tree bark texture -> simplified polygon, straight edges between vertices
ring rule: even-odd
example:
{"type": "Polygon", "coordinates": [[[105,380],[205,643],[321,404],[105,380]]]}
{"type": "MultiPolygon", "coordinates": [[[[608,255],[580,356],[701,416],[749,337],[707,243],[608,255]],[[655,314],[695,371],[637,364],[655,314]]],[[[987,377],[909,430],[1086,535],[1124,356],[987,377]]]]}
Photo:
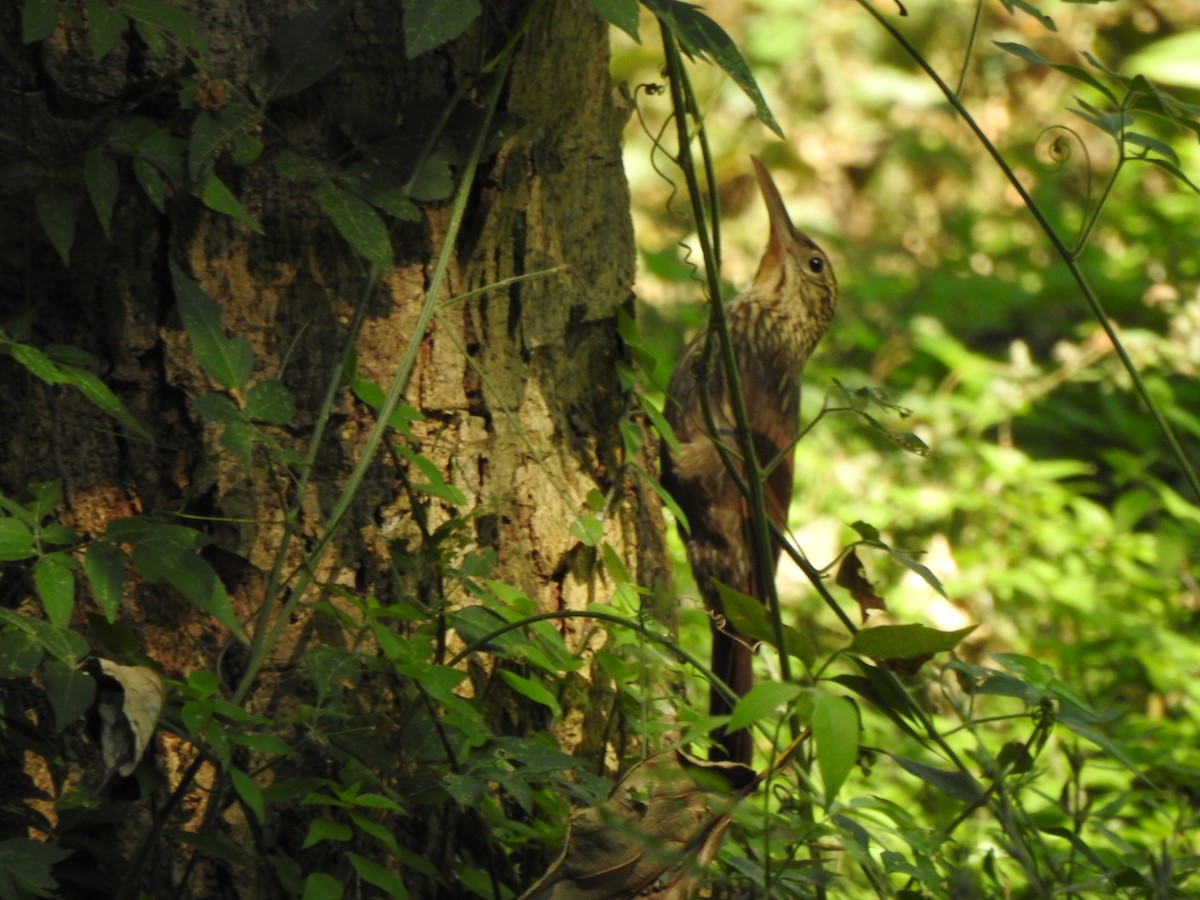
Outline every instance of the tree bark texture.
{"type": "MultiPolygon", "coordinates": [[[[403,46],[400,2],[365,0],[351,4],[346,57],[327,78],[271,107],[260,158],[243,166],[219,160],[216,169],[263,231],[261,235],[181,192],[157,212],[123,167],[110,238],[101,232],[79,181],[72,260],[66,269],[37,229],[30,195],[17,192],[2,198],[0,315],[9,333],[34,346],[70,345],[95,356],[94,369],[152,434],[152,443],[131,437],[72,387],[46,385],[0,356],[0,492],[16,497],[32,482],[59,481],[65,498],[56,515],[85,539],[102,534],[111,520],[134,514],[192,525],[216,539],[203,553],[222,578],[239,619],[252,630],[279,546],[292,481],[257,453],[249,466],[223,446],[220,429],[200,416],[194,400],[214,388],[181,326],[169,270],[172,260],[217,302],[227,335],[246,337],[255,353],[252,381],[278,376],[296,399],[296,415],[269,433],[280,447],[303,453],[329,380],[336,373],[367,270],[302,187],[278,177],[271,162],[285,147],[332,160],[348,148],[334,121],[348,109],[393,123],[417,145],[426,135],[405,130],[410,110],[443,106],[496,43],[495,30],[515,29],[528,5],[500,2],[455,42],[409,60],[403,46]]],[[[593,550],[569,532],[592,490],[610,497],[603,532],[639,584],[652,584],[665,567],[658,502],[628,473],[617,426],[629,402],[614,369],[623,352],[614,317],[630,301],[635,259],[619,136],[627,114],[614,99],[607,72],[607,28],[582,1],[545,3],[518,46],[497,112],[505,126],[480,163],[442,297],[469,297],[445,304],[421,339],[418,362],[403,399],[423,416],[411,426],[419,450],[467,500],[465,508],[432,503],[427,532],[460,515],[470,524],[462,548],[495,551],[493,578],[522,588],[541,610],[581,609],[611,590],[593,550]]],[[[170,122],[187,119],[164,84],[179,76],[198,78],[210,104],[247,89],[278,25],[309,7],[298,0],[205,0],[182,5],[203,25],[208,70],[198,76],[179,58],[149,55],[131,30],[100,63],[91,57],[85,24],[61,17],[50,39],[22,47],[18,8],[5,7],[0,22],[19,63],[0,73],[0,116],[20,144],[1,150],[0,165],[35,159],[56,170],[78,169],[107,117],[119,111],[170,122]]],[[[423,480],[420,472],[380,453],[316,576],[320,584],[391,603],[422,590],[421,579],[394,571],[392,550],[420,547],[421,530],[406,483],[423,480]]],[[[433,267],[451,224],[449,202],[423,204],[420,219],[392,226],[395,265],[374,288],[354,349],[357,375],[386,389],[415,327],[433,267]]],[[[244,651],[223,629],[164,584],[130,576],[118,618],[167,677],[181,680],[198,667],[217,666],[228,690],[245,666],[244,651]]],[[[322,534],[335,496],[362,449],[375,415],[343,386],[303,504],[297,545],[283,568],[290,572],[322,534]]],[[[304,688],[288,681],[304,648],[340,637],[316,632],[302,604],[254,686],[248,706],[268,712],[304,688]]],[[[555,724],[562,747],[604,757],[603,723],[583,702],[555,724]]],[[[67,731],[54,772],[30,773],[24,783],[56,794],[86,776],[78,759],[90,752],[67,731]]],[[[5,580],[1,603],[36,615],[29,579],[5,580]]],[[[187,766],[185,741],[161,745],[163,769],[187,766]]],[[[94,643],[83,578],[73,627],[94,643]]],[[[595,638],[579,618],[561,624],[573,649],[595,638]]],[[[531,724],[518,706],[501,717],[516,731],[531,724]]],[[[487,78],[465,100],[478,109],[487,78]]],[[[443,584],[452,605],[465,599],[443,584]]],[[[5,768],[21,759],[5,750],[5,768]]]]}

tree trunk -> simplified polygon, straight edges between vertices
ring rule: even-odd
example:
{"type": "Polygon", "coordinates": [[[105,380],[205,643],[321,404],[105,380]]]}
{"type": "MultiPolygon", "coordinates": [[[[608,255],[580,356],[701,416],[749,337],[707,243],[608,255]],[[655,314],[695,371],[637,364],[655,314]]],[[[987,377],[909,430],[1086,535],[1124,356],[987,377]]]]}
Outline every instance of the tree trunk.
{"type": "MultiPolygon", "coordinates": [[[[625,117],[608,84],[606,27],[582,0],[537,6],[523,33],[524,2],[492,6],[459,38],[408,60],[401,3],[379,0],[327,5],[312,13],[303,1],[189,3],[205,47],[190,46],[185,26],[152,21],[125,28],[98,62],[97,33],[107,4],[88,4],[84,18],[60,15],[48,36],[22,45],[18,9],[0,13],[21,65],[3,70],[3,119],[21,143],[3,148],[2,323],[9,340],[100,376],[149,434],[142,438],[66,381],[51,385],[18,351],[0,357],[0,493],[24,502],[37,482],[62,486],[52,518],[74,529],[76,559],[98,540],[132,553],[113,627],[99,615],[94,581],[76,572],[77,602],[67,628],[85,637],[91,654],[156,668],[168,681],[165,724],[155,763],[166,785],[143,779],[115,829],[91,829],[74,845],[52,800],[73,789],[92,797],[105,771],[77,724],[58,732],[37,688],[43,674],[3,683],[41,750],[3,755],[27,776],[9,801],[47,794],[31,833],[77,851],[57,872],[67,893],[105,895],[113,878],[160,897],[178,880],[188,896],[263,896],[291,892],[316,870],[299,850],[312,815],[268,793],[265,817],[255,812],[254,792],[296,776],[342,779],[351,759],[305,717],[326,690],[360,704],[353,725],[377,724],[376,750],[396,753],[363,787],[390,796],[421,772],[411,724],[427,713],[391,714],[427,692],[403,665],[447,664],[468,638],[443,624],[494,579],[528,596],[535,611],[577,610],[608,598],[615,576],[602,570],[595,540],[571,525],[603,496],[602,540],[623,559],[633,583],[650,584],[665,565],[657,500],[631,474],[625,455],[618,425],[629,409],[615,315],[630,303],[634,252],[619,137],[625,117]],[[413,160],[446,108],[448,133],[410,194],[420,212],[388,220],[394,261],[373,281],[351,229],[313,191],[322,182],[374,203],[381,193],[348,187],[371,145],[398,148],[396,159],[413,160]],[[111,524],[129,517],[203,532],[201,556],[221,578],[245,643],[145,559],[111,524]],[[374,458],[325,554],[316,555],[376,420],[369,383],[386,393],[412,340],[420,343],[402,401],[420,414],[374,458]],[[254,357],[248,380],[223,386],[179,303],[191,280],[219,307],[223,353],[244,337],[254,357]],[[460,226],[454,221],[452,192],[503,65],[476,75],[512,34],[520,34],[460,226]],[[188,714],[214,695],[275,724],[189,725],[188,714]],[[341,650],[335,658],[387,660],[321,685],[309,655],[317,644],[341,650]],[[276,734],[302,751],[281,761],[244,738],[232,751],[204,743],[228,725],[229,734],[276,734]],[[100,157],[116,161],[119,179],[109,236],[97,224],[100,157]],[[420,314],[446,240],[454,241],[436,315],[419,336],[420,314]],[[218,792],[179,792],[182,808],[161,809],[200,747],[208,760],[191,775],[218,792]],[[294,402],[294,414],[251,414],[257,404],[279,380],[294,402]],[[434,655],[399,662],[372,621],[434,655]],[[307,480],[303,476],[327,391],[344,372],[307,480]],[[114,126],[163,130],[162,148],[115,136],[114,126]],[[226,840],[227,859],[178,835],[173,828],[226,840]],[[75,223],[66,267],[63,242],[46,239],[69,212],[75,223]],[[287,158],[317,166],[309,181],[286,172],[287,158]],[[242,210],[228,203],[209,175],[230,188],[242,210]],[[253,786],[227,780],[230,770],[249,773],[253,786]],[[152,832],[151,806],[169,827],[152,832]],[[231,111],[248,107],[249,126],[231,111]]],[[[415,826],[422,805],[402,798],[384,826],[435,866],[432,875],[356,836],[346,845],[413,885],[457,897],[456,864],[517,886],[533,873],[462,837],[475,826],[469,800],[445,801],[415,826]]],[[[492,737],[529,734],[547,710],[494,678],[495,662],[473,654],[467,695],[485,693],[492,737]]],[[[571,700],[559,682],[562,713],[551,726],[561,747],[603,763],[615,748],[595,697],[571,700]]],[[[0,604],[30,618],[43,617],[35,557],[6,563],[0,604]]],[[[556,620],[569,651],[582,656],[604,636],[580,617],[556,620]]],[[[334,880],[387,881],[338,855],[320,857],[334,880]]],[[[45,3],[25,3],[25,38],[36,15],[45,3]]]]}

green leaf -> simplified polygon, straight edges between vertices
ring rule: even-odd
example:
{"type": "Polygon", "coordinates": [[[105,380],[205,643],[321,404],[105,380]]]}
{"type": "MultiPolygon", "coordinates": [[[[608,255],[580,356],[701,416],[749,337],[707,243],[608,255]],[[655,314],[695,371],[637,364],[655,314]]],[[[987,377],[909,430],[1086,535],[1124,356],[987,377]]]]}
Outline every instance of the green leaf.
{"type": "Polygon", "coordinates": [[[584,515],[571,522],[569,529],[570,533],[586,546],[595,547],[603,543],[604,533],[604,526],[600,518],[594,515],[584,515]]]}
{"type": "Polygon", "coordinates": [[[931,587],[943,597],[947,596],[944,588],[940,581],[928,567],[910,557],[900,550],[887,546],[888,553],[896,560],[919,576],[931,587]]]}
{"type": "Polygon", "coordinates": [[[77,564],[69,554],[58,552],[48,554],[39,559],[33,571],[35,585],[51,625],[65,627],[69,624],[75,603],[74,574],[77,564]]]}
{"type": "Polygon", "coordinates": [[[848,649],[874,659],[907,659],[926,656],[952,649],[978,626],[971,626],[951,632],[939,631],[920,624],[887,625],[863,629],[856,633],[848,649]]]}
{"type": "Polygon", "coordinates": [[[393,188],[369,195],[368,199],[371,204],[396,219],[413,222],[421,220],[419,208],[413,203],[408,194],[399,188],[393,188]]]}
{"type": "Polygon", "coordinates": [[[317,704],[322,705],[328,697],[340,691],[344,685],[355,683],[363,665],[356,655],[347,650],[325,644],[317,644],[306,653],[304,658],[306,671],[317,690],[317,704]]]}
{"type": "Polygon", "coordinates": [[[1018,43],[994,41],[995,45],[1006,52],[1017,56],[1036,65],[1048,67],[1056,70],[1079,82],[1086,84],[1101,93],[1115,106],[1118,102],[1117,97],[1110,88],[1090,73],[1083,69],[1074,65],[1054,63],[1046,59],[1032,49],[1018,43]]]}
{"type": "Polygon", "coordinates": [[[453,506],[465,506],[468,500],[460,489],[446,482],[439,468],[429,459],[404,445],[399,445],[395,447],[397,454],[418,468],[427,481],[413,483],[413,488],[445,501],[453,506]]]}
{"type": "Polygon", "coordinates": [[[28,44],[42,40],[50,36],[57,24],[58,16],[58,6],[50,0],[25,0],[22,10],[22,42],[28,44]]]}
{"type": "Polygon", "coordinates": [[[348,853],[348,857],[352,865],[360,877],[366,882],[382,889],[394,900],[408,900],[409,894],[402,880],[397,875],[378,863],[373,862],[355,853],[348,853]]]}
{"type": "Polygon", "coordinates": [[[277,27],[271,35],[266,63],[259,95],[267,101],[298,93],[312,86],[336,70],[340,64],[345,51],[345,38],[351,4],[338,0],[334,0],[312,9],[307,9],[277,27]]]}
{"type": "Polygon", "coordinates": [[[1031,3],[1026,0],[1002,0],[1005,7],[1010,14],[1017,10],[1024,12],[1039,22],[1043,27],[1052,32],[1056,32],[1057,28],[1053,20],[1048,16],[1044,14],[1031,3]]]}
{"type": "Polygon", "coordinates": [[[255,421],[267,422],[273,424],[283,424],[291,420],[295,414],[295,406],[291,393],[279,380],[271,379],[257,383],[247,393],[245,399],[245,411],[248,418],[255,421]]]}
{"type": "Polygon", "coordinates": [[[111,237],[111,223],[118,191],[119,180],[116,161],[105,151],[98,149],[92,149],[85,155],[84,168],[86,187],[94,209],[106,237],[111,237]]]}
{"type": "Polygon", "coordinates": [[[36,555],[33,535],[28,526],[14,518],[8,517],[0,517],[0,562],[23,560],[36,555]]]}
{"type": "Polygon", "coordinates": [[[644,5],[654,13],[679,42],[684,51],[690,56],[702,59],[710,58],[738,84],[754,104],[758,118],[782,139],[785,135],[771,113],[748,66],[735,45],[726,33],[698,7],[680,0],[644,0],[644,5]]]}
{"type": "MultiPolygon", "coordinates": [[[[354,378],[351,384],[351,389],[356,398],[378,413],[384,405],[386,398],[384,391],[377,384],[362,378],[354,378]]],[[[397,404],[389,420],[389,426],[406,438],[414,439],[410,427],[413,422],[421,421],[425,418],[419,411],[402,402],[397,404]]]]}
{"type": "Polygon", "coordinates": [[[855,764],[858,756],[860,727],[857,709],[851,701],[843,697],[837,697],[822,691],[817,695],[811,722],[812,733],[816,748],[816,758],[824,786],[824,805],[826,809],[830,807],[855,764]]]}
{"type": "Polygon", "coordinates": [[[387,228],[378,212],[362,199],[338,187],[329,181],[312,191],[312,197],[324,213],[329,217],[340,234],[358,253],[378,268],[389,268],[392,263],[392,247],[387,228]]]}
{"type": "Polygon", "coordinates": [[[249,775],[237,768],[232,768],[229,773],[232,783],[236,792],[242,801],[260,823],[264,821],[265,811],[265,806],[261,789],[249,775]]]}
{"type": "Polygon", "coordinates": [[[638,391],[637,396],[639,404],[664,442],[673,453],[678,454],[680,448],[676,437],[668,421],[659,409],[642,393],[638,391]]]}
{"type": "Polygon", "coordinates": [[[0,679],[23,677],[31,673],[41,661],[44,655],[41,647],[29,633],[18,630],[11,630],[0,634],[0,679]]]}
{"type": "MultiPolygon", "coordinates": [[[[721,600],[723,613],[737,632],[749,638],[775,645],[775,631],[765,606],[756,599],[717,582],[716,587],[721,600]]],[[[785,624],[783,630],[788,654],[800,659],[810,669],[816,658],[816,649],[808,635],[785,624]]]]}
{"type": "Polygon", "coordinates": [[[128,27],[128,19],[104,0],[86,0],[85,5],[87,16],[88,33],[95,61],[100,61],[114,48],[128,27]]]}
{"type": "Polygon", "coordinates": [[[275,735],[263,733],[248,733],[230,732],[229,736],[231,743],[248,748],[255,752],[282,757],[293,756],[296,748],[275,735]]]}
{"type": "Polygon", "coordinates": [[[1126,144],[1141,148],[1144,150],[1156,153],[1164,157],[1169,161],[1177,166],[1179,162],[1179,158],[1173,149],[1164,142],[1136,132],[1128,131],[1124,135],[1126,144]]]}
{"type": "Polygon", "coordinates": [[[214,392],[210,392],[197,397],[193,401],[197,412],[203,419],[211,423],[228,424],[233,422],[246,420],[243,413],[227,395],[214,392]]]}
{"type": "Polygon", "coordinates": [[[71,193],[64,190],[54,182],[50,182],[41,188],[35,195],[35,208],[41,226],[59,255],[64,265],[69,265],[76,224],[75,198],[71,193]]]}
{"type": "Polygon", "coordinates": [[[340,900],[343,896],[343,887],[340,881],[325,873],[313,873],[306,878],[302,900],[340,900]]]}
{"type": "Polygon", "coordinates": [[[198,180],[204,172],[210,170],[215,163],[220,149],[227,137],[226,132],[216,115],[208,111],[201,111],[193,122],[188,152],[188,166],[190,177],[198,180]]]}
{"type": "Polygon", "coordinates": [[[43,668],[46,693],[54,712],[57,730],[60,732],[83,715],[92,704],[96,690],[96,681],[87,673],[79,669],[56,660],[49,660],[43,668]]]}
{"type": "Polygon", "coordinates": [[[637,0],[589,0],[592,7],[603,19],[628,34],[634,41],[641,43],[638,29],[639,15],[639,8],[637,0]]]}
{"type": "Polygon", "coordinates": [[[163,32],[175,41],[198,53],[208,53],[208,48],[199,33],[202,24],[177,5],[159,0],[118,0],[116,6],[117,10],[143,27],[139,31],[145,38],[147,30],[163,32]]]}
{"type": "Polygon", "coordinates": [[[150,436],[146,429],[133,416],[107,385],[94,373],[85,369],[59,364],[59,372],[63,383],[67,383],[78,389],[92,404],[125,427],[128,431],[149,440],[150,436]]]}
{"type": "Polygon", "coordinates": [[[410,60],[459,36],[483,12],[479,0],[403,0],[403,24],[406,55],[410,60]]]}
{"type": "Polygon", "coordinates": [[[88,645],[81,636],[67,629],[55,627],[46,621],[15,613],[0,606],[0,622],[4,622],[29,635],[52,656],[66,664],[72,666],[89,652],[88,645]]]}
{"type": "Polygon", "coordinates": [[[94,597],[103,612],[108,623],[114,622],[123,598],[124,572],[126,557],[118,547],[106,541],[91,541],[85,550],[84,569],[94,597]]]}
{"type": "Polygon", "coordinates": [[[195,191],[196,194],[208,208],[228,216],[243,224],[257,234],[265,234],[260,225],[249,214],[230,190],[215,173],[209,172],[201,180],[195,191]]]}
{"type": "Polygon", "coordinates": [[[1172,163],[1161,159],[1150,157],[1139,159],[1135,157],[1134,161],[1149,163],[1165,171],[1185,184],[1195,192],[1200,194],[1200,187],[1193,183],[1179,167],[1172,163]]]}
{"type": "Polygon", "coordinates": [[[224,586],[209,563],[192,551],[178,546],[168,537],[159,537],[153,532],[133,545],[132,563],[147,578],[164,580],[182,593],[189,601],[224,625],[242,642],[246,642],[246,636],[233,610],[224,586]]]}
{"type": "Polygon", "coordinates": [[[159,213],[165,213],[167,188],[163,178],[158,169],[148,161],[140,157],[133,160],[133,168],[135,177],[152,204],[159,213]]]}
{"type": "Polygon", "coordinates": [[[730,732],[740,730],[775,715],[780,708],[792,702],[803,692],[799,685],[784,682],[764,681],[753,686],[747,694],[738,700],[732,712],[727,728],[730,732]]]}
{"type": "Polygon", "coordinates": [[[977,782],[967,773],[955,770],[944,770],[885,751],[904,769],[954,799],[969,803],[977,803],[982,799],[983,793],[977,782]]]}
{"type": "Polygon", "coordinates": [[[1102,111],[1076,97],[1083,111],[1068,107],[1068,111],[1107,133],[1115,139],[1120,140],[1125,129],[1132,120],[1128,115],[1120,111],[1112,112],[1102,111]]]}
{"type": "Polygon", "coordinates": [[[353,834],[349,826],[329,819],[318,817],[311,822],[305,839],[302,845],[302,849],[307,849],[323,841],[331,841],[342,842],[350,840],[353,834]]]}
{"type": "Polygon", "coordinates": [[[499,673],[503,680],[515,691],[533,701],[549,708],[557,719],[563,714],[561,708],[556,698],[544,686],[537,682],[519,675],[507,669],[500,669],[499,673]]]}
{"type": "Polygon", "coordinates": [[[22,897],[26,892],[33,897],[53,897],[58,895],[58,885],[52,874],[52,868],[75,852],[50,842],[39,841],[24,837],[12,837],[0,842],[0,870],[18,890],[5,891],[5,896],[22,897]]]}
{"type": "Polygon", "coordinates": [[[219,307],[205,292],[172,261],[169,266],[180,315],[198,361],[208,374],[224,387],[231,390],[242,390],[249,378],[253,362],[252,348],[244,338],[228,339],[221,326],[219,307]]]}
{"type": "Polygon", "coordinates": [[[273,161],[276,172],[283,179],[294,182],[316,182],[326,180],[328,176],[324,167],[315,160],[300,155],[290,150],[284,150],[273,161]]]}

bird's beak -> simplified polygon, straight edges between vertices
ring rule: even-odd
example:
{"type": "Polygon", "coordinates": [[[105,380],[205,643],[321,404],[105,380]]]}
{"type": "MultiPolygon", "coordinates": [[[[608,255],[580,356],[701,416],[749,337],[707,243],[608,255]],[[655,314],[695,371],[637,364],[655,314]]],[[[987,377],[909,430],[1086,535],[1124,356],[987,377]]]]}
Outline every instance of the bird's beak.
{"type": "Polygon", "coordinates": [[[760,189],[767,207],[770,226],[769,241],[756,277],[756,283],[770,279],[784,267],[784,261],[797,245],[815,247],[810,238],[795,229],[791,222],[780,193],[762,161],[756,156],[751,156],[760,189]]]}

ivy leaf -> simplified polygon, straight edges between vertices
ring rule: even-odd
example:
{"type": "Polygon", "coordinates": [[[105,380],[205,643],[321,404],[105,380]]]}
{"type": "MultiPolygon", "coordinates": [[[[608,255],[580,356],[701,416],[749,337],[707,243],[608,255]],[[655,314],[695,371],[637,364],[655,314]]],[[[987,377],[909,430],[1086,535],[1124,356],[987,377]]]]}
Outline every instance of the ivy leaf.
{"type": "Polygon", "coordinates": [[[51,182],[41,188],[35,195],[35,208],[41,226],[65,265],[69,265],[76,225],[75,197],[55,183],[51,182]]]}
{"type": "Polygon", "coordinates": [[[723,29],[696,6],[679,0],[644,0],[644,5],[653,12],[675,37],[688,56],[703,59],[709,58],[738,84],[754,104],[758,118],[782,139],[784,134],[771,112],[747,64],[735,45],[723,29]]]}
{"type": "Polygon", "coordinates": [[[59,733],[83,715],[91,705],[95,696],[97,682],[86,672],[57,660],[50,660],[43,667],[46,693],[53,710],[57,729],[59,733]]]}
{"type": "Polygon", "coordinates": [[[365,201],[327,181],[312,192],[313,198],[324,213],[329,217],[340,234],[358,253],[378,268],[389,268],[392,263],[392,248],[387,228],[379,214],[365,201]]]}
{"type": "Polygon", "coordinates": [[[641,43],[638,29],[639,9],[637,0],[589,0],[592,7],[604,20],[619,28],[631,37],[636,43],[641,43]]]}
{"type": "Polygon", "coordinates": [[[228,339],[221,325],[219,307],[205,292],[172,261],[169,268],[181,318],[198,361],[208,374],[228,390],[242,390],[249,378],[253,362],[253,352],[246,338],[228,339]]]}
{"type": "Polygon", "coordinates": [[[92,149],[85,155],[84,166],[85,182],[92,204],[106,237],[111,237],[110,230],[119,184],[117,164],[111,155],[99,149],[92,149]]]}
{"type": "Polygon", "coordinates": [[[857,709],[850,700],[822,692],[817,695],[811,721],[812,732],[816,747],[816,758],[824,786],[824,805],[828,810],[856,762],[858,754],[860,726],[857,709]]]}
{"type": "Polygon", "coordinates": [[[412,59],[459,36],[483,12],[479,0],[403,0],[403,22],[406,56],[412,59]]]}
{"type": "Polygon", "coordinates": [[[276,99],[299,93],[320,81],[337,69],[345,52],[345,37],[351,5],[342,0],[334,0],[314,9],[308,9],[278,26],[271,36],[259,94],[265,100],[276,99]]]}

